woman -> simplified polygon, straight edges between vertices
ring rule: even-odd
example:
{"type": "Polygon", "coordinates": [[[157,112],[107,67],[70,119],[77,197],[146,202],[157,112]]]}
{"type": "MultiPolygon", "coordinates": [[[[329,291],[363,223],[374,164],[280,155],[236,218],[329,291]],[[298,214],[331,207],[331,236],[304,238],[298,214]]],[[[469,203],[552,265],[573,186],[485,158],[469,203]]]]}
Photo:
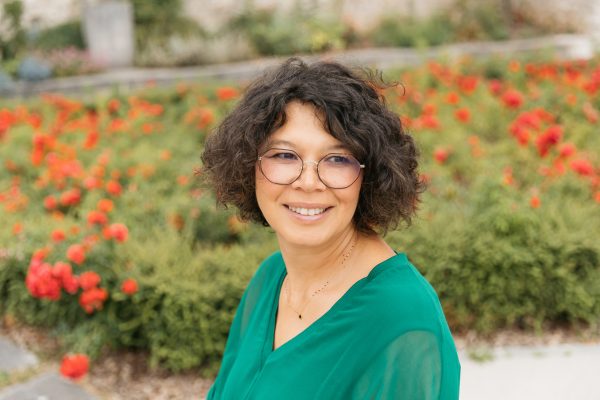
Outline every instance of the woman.
{"type": "Polygon", "coordinates": [[[397,253],[379,236],[402,221],[411,222],[422,187],[418,177],[416,153],[412,138],[404,133],[398,116],[387,109],[376,82],[333,62],[320,62],[309,65],[294,57],[253,83],[237,106],[208,139],[203,154],[204,172],[214,187],[219,203],[236,205],[243,219],[261,223],[274,229],[280,249],[261,264],[244,293],[232,324],[219,373],[207,399],[458,399],[460,367],[455,347],[436,293],[403,253],[397,253]]]}

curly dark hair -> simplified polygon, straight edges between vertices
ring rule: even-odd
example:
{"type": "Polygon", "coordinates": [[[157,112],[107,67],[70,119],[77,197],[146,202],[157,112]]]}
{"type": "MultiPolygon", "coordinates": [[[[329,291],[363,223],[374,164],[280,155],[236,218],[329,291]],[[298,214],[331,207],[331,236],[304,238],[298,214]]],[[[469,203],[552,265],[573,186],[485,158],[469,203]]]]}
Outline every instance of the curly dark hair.
{"type": "Polygon", "coordinates": [[[358,160],[366,165],[356,211],[353,220],[358,231],[366,233],[380,232],[384,235],[390,229],[395,229],[403,219],[409,225],[424,187],[418,175],[418,153],[411,136],[405,133],[398,115],[389,110],[381,90],[392,85],[384,83],[380,75],[366,69],[352,70],[338,62],[322,61],[309,64],[294,56],[275,69],[270,70],[251,84],[235,108],[207,138],[202,156],[204,178],[215,190],[217,202],[223,206],[236,205],[242,220],[253,221],[269,226],[258,205],[255,193],[255,167],[260,147],[271,134],[286,123],[286,105],[293,101],[312,104],[320,115],[325,130],[344,144],[358,160]]]}

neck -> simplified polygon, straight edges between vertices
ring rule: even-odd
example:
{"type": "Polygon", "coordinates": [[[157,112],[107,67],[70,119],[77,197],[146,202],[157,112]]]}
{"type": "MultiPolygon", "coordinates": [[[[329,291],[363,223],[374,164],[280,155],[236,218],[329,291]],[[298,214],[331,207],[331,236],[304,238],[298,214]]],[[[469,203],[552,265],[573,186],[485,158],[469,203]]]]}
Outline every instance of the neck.
{"type": "Polygon", "coordinates": [[[351,262],[352,256],[356,253],[361,241],[361,236],[353,229],[336,238],[335,242],[317,247],[299,246],[279,242],[282,255],[286,265],[288,288],[292,296],[302,301],[311,297],[314,292],[319,289],[329,280],[330,286],[336,284],[341,277],[335,275],[343,269],[342,260],[346,270],[351,262]]]}

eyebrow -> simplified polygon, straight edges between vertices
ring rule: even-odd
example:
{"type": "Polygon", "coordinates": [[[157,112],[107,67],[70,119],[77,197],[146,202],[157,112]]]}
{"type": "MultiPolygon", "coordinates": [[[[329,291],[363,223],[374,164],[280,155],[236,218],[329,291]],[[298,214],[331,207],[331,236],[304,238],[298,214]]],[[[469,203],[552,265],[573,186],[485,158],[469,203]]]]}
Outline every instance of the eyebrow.
{"type": "MultiPolygon", "coordinates": [[[[291,147],[295,147],[295,145],[291,142],[284,140],[273,140],[275,141],[270,141],[267,143],[270,148],[270,146],[279,145],[285,145],[291,147]]],[[[347,147],[343,144],[335,144],[337,145],[333,145],[326,148],[326,151],[335,150],[347,150],[347,147]]]]}

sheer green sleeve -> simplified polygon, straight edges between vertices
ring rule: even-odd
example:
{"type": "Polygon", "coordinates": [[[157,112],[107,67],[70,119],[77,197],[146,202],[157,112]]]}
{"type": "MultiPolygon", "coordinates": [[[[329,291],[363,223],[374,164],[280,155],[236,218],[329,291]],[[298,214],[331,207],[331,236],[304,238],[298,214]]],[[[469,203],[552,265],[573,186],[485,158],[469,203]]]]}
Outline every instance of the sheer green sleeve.
{"type": "MultiPolygon", "coordinates": [[[[225,348],[223,357],[221,362],[220,371],[228,371],[236,357],[242,332],[243,321],[246,308],[246,299],[248,290],[246,290],[241,299],[229,331],[228,337],[225,348]]],[[[206,399],[210,400],[218,398],[217,394],[220,393],[224,384],[225,374],[219,373],[208,393],[206,399]]]]}
{"type": "Polygon", "coordinates": [[[262,262],[255,274],[249,283],[242,296],[230,328],[219,372],[212,386],[207,395],[207,400],[211,400],[221,398],[224,386],[231,370],[233,364],[238,356],[240,344],[250,329],[251,318],[256,309],[258,303],[262,294],[273,279],[271,272],[273,265],[278,259],[276,253],[262,262]]]}
{"type": "Polygon", "coordinates": [[[446,360],[439,337],[430,331],[416,330],[405,333],[390,343],[380,352],[358,380],[352,398],[356,399],[397,400],[453,400],[458,399],[459,366],[457,361],[446,360]]]}

